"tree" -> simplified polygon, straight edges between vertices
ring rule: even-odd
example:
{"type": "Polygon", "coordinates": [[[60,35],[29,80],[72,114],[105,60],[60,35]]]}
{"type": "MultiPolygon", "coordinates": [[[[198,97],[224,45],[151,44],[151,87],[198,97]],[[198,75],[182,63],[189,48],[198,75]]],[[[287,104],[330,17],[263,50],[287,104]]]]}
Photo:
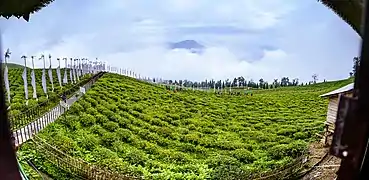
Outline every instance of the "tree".
{"type": "Polygon", "coordinates": [[[247,85],[249,87],[251,87],[255,88],[256,87],[256,83],[254,82],[253,81],[251,78],[247,85]]]}
{"type": "Polygon", "coordinates": [[[293,81],[292,84],[293,86],[297,86],[299,84],[299,80],[300,79],[296,78],[291,81],[293,81]]]}
{"type": "Polygon", "coordinates": [[[356,71],[357,71],[360,65],[360,58],[358,57],[354,57],[353,60],[353,75],[355,76],[356,75],[356,71]]]}
{"type": "Polygon", "coordinates": [[[259,78],[259,87],[262,88],[263,88],[264,82],[265,81],[261,78],[260,80],[259,78]]]}
{"type": "Polygon", "coordinates": [[[240,76],[239,78],[238,76],[238,82],[241,87],[245,86],[244,85],[244,81],[245,81],[244,77],[240,76]]]}
{"type": "Polygon", "coordinates": [[[281,80],[281,84],[280,82],[281,86],[288,86],[290,84],[289,79],[288,77],[283,77],[281,80]]]}
{"type": "Polygon", "coordinates": [[[313,80],[314,85],[316,83],[318,79],[318,75],[317,74],[313,74],[312,76],[313,80]]]}
{"type": "Polygon", "coordinates": [[[274,79],[274,80],[273,84],[275,88],[279,86],[279,84],[278,79],[274,79]]]}
{"type": "Polygon", "coordinates": [[[232,85],[232,87],[237,85],[237,78],[234,78],[232,85]]]}
{"type": "Polygon", "coordinates": [[[187,87],[188,85],[188,81],[187,80],[183,80],[183,82],[182,82],[184,87],[187,87]]]}

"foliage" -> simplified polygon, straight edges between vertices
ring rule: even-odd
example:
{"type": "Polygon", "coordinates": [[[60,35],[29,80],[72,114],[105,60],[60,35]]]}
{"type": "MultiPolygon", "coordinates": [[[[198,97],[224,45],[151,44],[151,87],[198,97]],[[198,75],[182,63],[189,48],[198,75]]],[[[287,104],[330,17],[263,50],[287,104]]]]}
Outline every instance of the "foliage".
{"type": "MultiPolygon", "coordinates": [[[[105,74],[87,93],[72,106],[65,119],[61,117],[42,131],[39,135],[64,152],[93,164],[123,173],[142,175],[148,179],[233,179],[237,177],[247,178],[250,174],[272,170],[287,164],[300,155],[306,148],[308,143],[316,140],[315,134],[322,131],[325,118],[328,100],[318,97],[322,94],[351,82],[351,79],[333,82],[319,83],[310,86],[286,87],[269,90],[259,90],[252,96],[243,96],[221,95],[200,91],[185,90],[175,93],[166,91],[165,88],[138,81],[131,78],[113,74],[105,74]]],[[[36,158],[40,156],[36,151],[30,151],[32,144],[25,143],[27,148],[21,147],[21,152],[26,151],[36,158]]],[[[53,173],[58,169],[45,168],[49,175],[53,173]]]]}

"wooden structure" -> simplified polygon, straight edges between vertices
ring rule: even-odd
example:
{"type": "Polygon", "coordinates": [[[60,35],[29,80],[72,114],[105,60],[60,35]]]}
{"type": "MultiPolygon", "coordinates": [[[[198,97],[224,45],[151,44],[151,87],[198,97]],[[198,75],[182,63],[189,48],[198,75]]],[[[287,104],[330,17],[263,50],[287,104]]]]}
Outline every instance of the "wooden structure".
{"type": "Polygon", "coordinates": [[[364,7],[364,0],[317,0],[320,2],[324,5],[329,8],[334,12],[343,20],[350,26],[361,36],[362,36],[362,31],[361,33],[362,25],[361,27],[362,21],[362,15],[364,7]]]}
{"type": "Polygon", "coordinates": [[[327,132],[325,133],[332,134],[334,131],[336,118],[337,116],[338,103],[338,98],[340,94],[352,97],[353,93],[354,83],[352,83],[345,86],[335,90],[322,95],[319,97],[329,98],[329,102],[328,106],[326,122],[325,123],[327,132]]]}
{"type": "Polygon", "coordinates": [[[24,17],[22,18],[26,20],[27,21],[29,21],[30,15],[31,14],[36,12],[40,10],[48,5],[54,1],[55,0],[1,0],[0,3],[0,17],[10,18],[10,17],[14,16],[18,18],[24,17]]]}

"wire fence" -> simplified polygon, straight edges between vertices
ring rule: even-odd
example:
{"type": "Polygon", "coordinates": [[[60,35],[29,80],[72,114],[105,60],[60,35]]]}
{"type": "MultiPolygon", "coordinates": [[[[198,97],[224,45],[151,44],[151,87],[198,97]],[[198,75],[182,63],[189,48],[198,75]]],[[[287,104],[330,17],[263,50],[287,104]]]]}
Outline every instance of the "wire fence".
{"type": "Polygon", "coordinates": [[[297,176],[304,167],[304,166],[308,159],[308,151],[305,151],[301,153],[301,155],[291,162],[286,165],[279,168],[275,169],[271,171],[264,172],[252,175],[246,179],[262,180],[277,179],[289,179],[297,176]]]}
{"type": "Polygon", "coordinates": [[[49,144],[44,140],[37,136],[34,136],[33,141],[37,150],[44,158],[58,167],[78,178],[83,179],[106,180],[104,179],[115,180],[141,179],[143,177],[137,177],[125,175],[92,165],[80,159],[75,158],[68,155],[49,144]]]}
{"type": "MultiPolygon", "coordinates": [[[[18,146],[24,142],[32,137],[32,136],[40,131],[50,123],[54,121],[59,117],[69,108],[64,105],[66,103],[60,103],[60,97],[56,97],[58,98],[53,100],[46,101],[51,104],[40,105],[33,108],[23,113],[12,116],[9,119],[15,143],[15,146],[18,146]]],[[[79,98],[75,96],[79,93],[78,89],[82,87],[86,90],[90,88],[105,72],[101,72],[94,75],[85,81],[82,82],[63,92],[68,96],[73,96],[68,100],[71,104],[79,98]]]]}
{"type": "MultiPolygon", "coordinates": [[[[114,180],[139,179],[144,179],[141,177],[126,175],[103,168],[92,165],[80,159],[70,156],[51,145],[45,140],[35,135],[32,140],[38,152],[47,160],[63,170],[78,178],[83,179],[92,179],[101,180],[110,179],[114,180]]],[[[300,176],[302,170],[308,159],[308,151],[304,151],[294,160],[290,163],[282,167],[270,171],[259,173],[254,174],[247,176],[242,177],[238,177],[238,179],[251,179],[258,180],[281,179],[288,179],[300,176]]]]}

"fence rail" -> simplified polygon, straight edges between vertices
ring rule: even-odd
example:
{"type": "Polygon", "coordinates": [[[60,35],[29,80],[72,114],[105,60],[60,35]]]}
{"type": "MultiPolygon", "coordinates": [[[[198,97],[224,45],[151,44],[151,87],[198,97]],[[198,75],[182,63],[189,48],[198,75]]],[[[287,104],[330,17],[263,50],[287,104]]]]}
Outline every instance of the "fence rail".
{"type": "Polygon", "coordinates": [[[298,176],[299,171],[301,170],[307,161],[308,155],[307,150],[303,152],[302,151],[301,155],[294,160],[290,163],[282,167],[267,172],[255,174],[247,178],[248,179],[261,180],[278,179],[282,179],[291,178],[294,176],[298,176]]]}
{"type": "Polygon", "coordinates": [[[78,89],[81,85],[82,86],[88,82],[96,76],[98,74],[96,74],[87,79],[83,80],[79,82],[75,85],[59,94],[58,95],[50,96],[47,101],[44,102],[35,106],[31,107],[25,111],[22,112],[18,114],[10,115],[9,118],[10,123],[11,127],[11,130],[14,130],[19,129],[23,127],[37,118],[41,116],[45,113],[51,110],[54,106],[58,104],[61,95],[64,94],[69,97],[75,93],[78,89]]]}
{"type": "MultiPolygon", "coordinates": [[[[9,118],[11,126],[11,130],[13,131],[13,136],[15,141],[15,145],[18,146],[32,137],[32,136],[40,131],[50,123],[54,121],[63,114],[66,110],[66,108],[62,106],[60,102],[59,98],[54,100],[56,102],[49,101],[53,107],[47,106],[37,106],[23,113],[13,116],[9,118]]],[[[75,97],[80,87],[84,87],[87,91],[105,72],[101,72],[94,75],[82,83],[80,83],[69,89],[64,92],[66,94],[73,97],[67,100],[71,104],[75,102],[80,97],[75,97]]]]}
{"type": "MultiPolygon", "coordinates": [[[[114,172],[103,168],[92,165],[88,163],[81,159],[73,157],[61,151],[55,147],[49,144],[43,139],[35,135],[32,141],[35,145],[38,152],[47,160],[63,170],[71,174],[76,177],[83,179],[92,179],[101,180],[110,179],[114,180],[143,179],[143,177],[137,177],[128,175],[124,175],[118,172],[114,172]]],[[[300,156],[290,163],[282,167],[270,171],[259,173],[253,174],[249,176],[245,177],[239,177],[239,179],[267,180],[274,179],[283,179],[297,177],[307,161],[308,154],[307,151],[303,151],[300,156]]]]}
{"type": "Polygon", "coordinates": [[[142,177],[136,177],[122,174],[105,169],[97,167],[86,162],[81,159],[74,158],[66,154],[49,144],[44,140],[37,136],[35,136],[32,140],[35,145],[38,152],[46,159],[50,162],[54,164],[59,168],[63,169],[65,171],[70,173],[76,177],[83,179],[106,180],[104,179],[115,180],[123,180],[138,179],[142,179],[142,177]]]}

